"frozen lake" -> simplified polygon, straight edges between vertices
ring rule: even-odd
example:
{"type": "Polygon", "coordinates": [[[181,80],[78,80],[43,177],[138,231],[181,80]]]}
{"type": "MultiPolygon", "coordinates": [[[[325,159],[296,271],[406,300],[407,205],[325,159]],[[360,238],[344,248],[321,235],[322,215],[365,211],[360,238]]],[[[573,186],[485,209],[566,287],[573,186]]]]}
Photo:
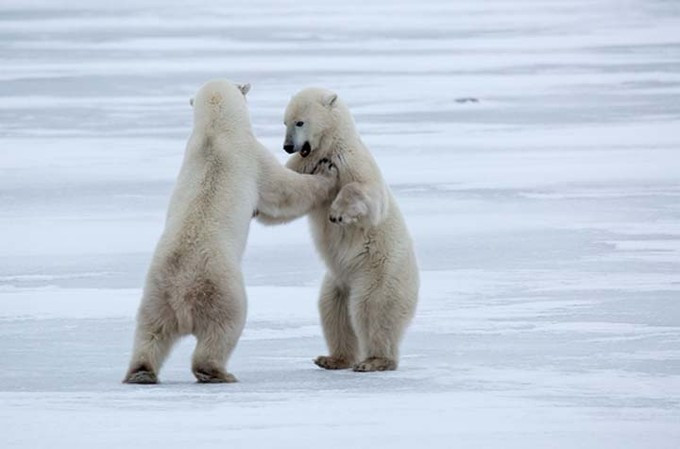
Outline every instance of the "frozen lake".
{"type": "Polygon", "coordinates": [[[0,447],[5,448],[73,447],[305,447],[618,448],[677,448],[680,440],[680,3],[668,0],[418,1],[258,1],[221,5],[217,2],[77,1],[64,6],[45,1],[4,0],[0,5],[0,447]],[[189,369],[190,339],[179,345],[161,374],[162,385],[148,387],[121,385],[131,349],[134,316],[147,266],[163,225],[165,210],[191,126],[190,96],[206,80],[218,76],[254,84],[248,97],[256,135],[283,161],[283,111],[290,96],[309,84],[332,88],[345,99],[402,207],[417,246],[423,283],[418,314],[405,340],[400,371],[374,374],[322,371],[310,361],[326,351],[315,306],[323,268],[313,249],[305,220],[272,229],[253,224],[244,266],[250,307],[246,329],[229,367],[241,382],[233,385],[196,385],[189,369]]]}

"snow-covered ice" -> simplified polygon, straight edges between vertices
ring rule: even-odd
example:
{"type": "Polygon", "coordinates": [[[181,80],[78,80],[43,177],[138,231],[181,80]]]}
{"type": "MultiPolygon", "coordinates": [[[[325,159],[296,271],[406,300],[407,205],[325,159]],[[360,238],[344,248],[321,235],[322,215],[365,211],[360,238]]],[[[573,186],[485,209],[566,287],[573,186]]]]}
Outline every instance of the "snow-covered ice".
{"type": "Polygon", "coordinates": [[[83,447],[304,447],[639,448],[678,448],[680,438],[680,3],[660,0],[316,1],[187,2],[150,0],[89,1],[3,0],[0,10],[0,448],[83,447]],[[400,371],[375,374],[321,371],[310,360],[325,351],[315,303],[323,268],[312,247],[305,220],[272,229],[253,224],[244,266],[250,305],[247,327],[229,366],[241,381],[233,385],[196,385],[188,368],[192,340],[179,344],[161,375],[162,385],[148,387],[120,385],[130,353],[134,315],[147,265],[163,224],[165,209],[191,125],[189,98],[202,82],[215,76],[253,83],[249,101],[257,136],[284,161],[282,112],[290,96],[305,85],[335,88],[352,108],[360,129],[399,200],[415,240],[422,271],[422,296],[417,316],[405,340],[400,371]]]}

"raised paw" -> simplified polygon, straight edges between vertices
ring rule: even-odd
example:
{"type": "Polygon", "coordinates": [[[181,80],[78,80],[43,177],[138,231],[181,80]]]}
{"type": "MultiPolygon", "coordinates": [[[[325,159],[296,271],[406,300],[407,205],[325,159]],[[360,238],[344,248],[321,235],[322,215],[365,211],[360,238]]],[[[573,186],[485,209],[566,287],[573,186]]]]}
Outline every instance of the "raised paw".
{"type": "Polygon", "coordinates": [[[351,362],[344,358],[339,357],[325,356],[318,356],[314,361],[315,364],[320,367],[325,369],[332,370],[348,369],[352,366],[351,362]]]}
{"type": "Polygon", "coordinates": [[[128,373],[122,383],[133,384],[157,384],[158,380],[157,376],[152,370],[145,366],[141,366],[133,370],[128,373]]]}
{"type": "Polygon", "coordinates": [[[397,366],[397,361],[386,358],[380,357],[370,357],[356,364],[352,367],[353,371],[358,372],[364,372],[385,371],[396,370],[397,366]]]}
{"type": "Polygon", "coordinates": [[[346,225],[354,223],[363,217],[367,216],[369,212],[368,199],[361,187],[356,183],[350,183],[342,188],[330,206],[329,215],[329,220],[333,223],[341,225],[346,225]]]}
{"type": "Polygon", "coordinates": [[[193,371],[198,383],[234,383],[238,381],[235,376],[219,368],[209,367],[202,367],[200,368],[195,368],[193,371]]]}
{"type": "Polygon", "coordinates": [[[360,218],[366,214],[364,203],[348,203],[345,201],[339,201],[336,199],[331,205],[329,215],[329,220],[333,223],[340,225],[348,225],[357,222],[360,218]]]}

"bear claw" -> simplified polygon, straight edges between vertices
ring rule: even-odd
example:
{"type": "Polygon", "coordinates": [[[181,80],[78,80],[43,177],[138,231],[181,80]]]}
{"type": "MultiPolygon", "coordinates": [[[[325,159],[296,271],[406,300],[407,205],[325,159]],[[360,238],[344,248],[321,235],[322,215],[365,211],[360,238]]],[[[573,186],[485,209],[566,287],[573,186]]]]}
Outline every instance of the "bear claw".
{"type": "Polygon", "coordinates": [[[370,357],[352,366],[353,371],[358,372],[390,371],[397,369],[397,361],[382,357],[370,357]]]}
{"type": "Polygon", "coordinates": [[[347,369],[352,366],[351,362],[346,359],[342,357],[322,356],[318,356],[314,361],[315,364],[321,368],[329,370],[334,370],[347,369]]]}
{"type": "Polygon", "coordinates": [[[158,379],[156,374],[151,371],[143,370],[138,370],[127,375],[123,382],[129,384],[138,384],[143,385],[158,384],[158,379]]]}
{"type": "Polygon", "coordinates": [[[235,376],[220,369],[216,368],[198,368],[194,370],[194,374],[196,378],[198,383],[234,383],[238,381],[235,376]]]}

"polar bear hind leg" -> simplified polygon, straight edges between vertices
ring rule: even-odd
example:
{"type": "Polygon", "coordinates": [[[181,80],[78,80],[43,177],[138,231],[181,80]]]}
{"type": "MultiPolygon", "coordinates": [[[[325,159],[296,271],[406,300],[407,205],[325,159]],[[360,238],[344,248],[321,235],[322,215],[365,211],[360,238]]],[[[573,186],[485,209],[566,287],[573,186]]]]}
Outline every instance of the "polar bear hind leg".
{"type": "Polygon", "coordinates": [[[228,282],[224,281],[220,282],[204,281],[198,288],[200,293],[191,300],[198,302],[194,319],[194,334],[197,340],[197,344],[192,358],[192,372],[199,383],[228,383],[237,382],[236,377],[226,371],[226,364],[238,341],[245,323],[246,294],[241,280],[232,279],[228,282]]]}
{"type": "Polygon", "coordinates": [[[372,288],[359,288],[352,295],[350,299],[350,315],[353,327],[358,338],[361,357],[359,361],[353,365],[352,369],[356,372],[388,371],[398,369],[399,345],[409,318],[400,312],[400,305],[404,300],[394,297],[396,293],[383,284],[372,288]]]}
{"type": "Polygon", "coordinates": [[[139,315],[132,358],[128,372],[123,382],[131,384],[158,384],[158,373],[171,348],[179,336],[177,323],[173,312],[159,293],[152,293],[145,300],[139,315]]]}
{"type": "Polygon", "coordinates": [[[358,342],[350,321],[348,302],[349,302],[349,291],[338,286],[330,276],[326,275],[322,284],[319,307],[324,334],[330,354],[329,356],[320,356],[315,359],[315,364],[322,368],[334,370],[350,368],[354,362],[358,351],[358,342]]]}

